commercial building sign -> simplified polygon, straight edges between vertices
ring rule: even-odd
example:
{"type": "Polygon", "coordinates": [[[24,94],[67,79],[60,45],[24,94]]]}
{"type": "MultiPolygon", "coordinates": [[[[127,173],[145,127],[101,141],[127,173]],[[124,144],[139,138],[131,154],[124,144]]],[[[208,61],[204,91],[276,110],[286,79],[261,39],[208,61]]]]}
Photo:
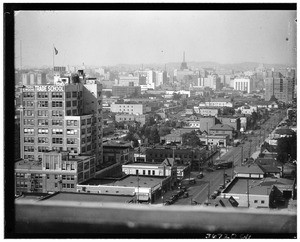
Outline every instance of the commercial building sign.
{"type": "Polygon", "coordinates": [[[64,87],[63,86],[53,85],[37,85],[39,86],[35,85],[37,86],[25,86],[27,87],[23,88],[23,91],[31,91],[48,92],[62,92],[64,91],[64,87]]]}

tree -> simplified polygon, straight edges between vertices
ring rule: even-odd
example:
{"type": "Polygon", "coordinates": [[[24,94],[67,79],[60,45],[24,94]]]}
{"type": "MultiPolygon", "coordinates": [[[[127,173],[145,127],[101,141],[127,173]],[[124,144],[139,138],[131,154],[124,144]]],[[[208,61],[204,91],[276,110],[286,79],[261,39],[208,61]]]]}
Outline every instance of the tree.
{"type": "Polygon", "coordinates": [[[296,159],[297,142],[296,135],[291,136],[293,137],[289,137],[279,138],[277,141],[277,159],[283,162],[287,162],[289,155],[292,159],[296,159]]]}
{"type": "Polygon", "coordinates": [[[150,132],[148,136],[146,136],[148,139],[150,144],[160,143],[158,142],[160,142],[160,138],[159,133],[156,127],[154,126],[152,126],[150,130],[150,132]]]}
{"type": "Polygon", "coordinates": [[[159,128],[159,136],[161,137],[162,136],[166,136],[164,135],[170,134],[170,133],[172,129],[172,128],[167,126],[163,126],[159,128]]]}
{"type": "Polygon", "coordinates": [[[191,146],[193,147],[200,146],[201,144],[199,137],[197,135],[196,131],[193,131],[189,133],[184,133],[182,136],[182,144],[185,145],[191,146]]]}
{"type": "Polygon", "coordinates": [[[131,132],[127,133],[127,134],[124,138],[124,140],[129,141],[133,141],[133,145],[134,147],[138,147],[139,145],[138,140],[134,137],[134,133],[132,132],[131,132]]]}
{"type": "Polygon", "coordinates": [[[175,93],[174,91],[173,96],[173,100],[180,100],[181,98],[181,94],[179,93],[175,93]]]}
{"type": "Polygon", "coordinates": [[[112,96],[112,92],[110,91],[105,91],[103,94],[108,98],[110,98],[112,96]]]}

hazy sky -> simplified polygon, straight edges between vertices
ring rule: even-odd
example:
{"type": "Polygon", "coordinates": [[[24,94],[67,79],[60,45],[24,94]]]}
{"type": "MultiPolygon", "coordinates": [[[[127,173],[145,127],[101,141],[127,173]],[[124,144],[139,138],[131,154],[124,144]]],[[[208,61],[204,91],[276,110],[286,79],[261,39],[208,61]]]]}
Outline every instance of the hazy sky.
{"type": "Polygon", "coordinates": [[[22,43],[22,60],[23,66],[28,65],[38,66],[47,65],[52,66],[53,58],[53,43],[59,52],[55,57],[55,65],[79,65],[83,62],[87,65],[102,65],[155,63],[182,62],[182,52],[186,51],[186,61],[213,61],[221,63],[235,63],[251,61],[265,63],[294,64],[296,59],[296,11],[19,11],[15,17],[15,25],[16,67],[20,67],[20,39],[22,43]]]}

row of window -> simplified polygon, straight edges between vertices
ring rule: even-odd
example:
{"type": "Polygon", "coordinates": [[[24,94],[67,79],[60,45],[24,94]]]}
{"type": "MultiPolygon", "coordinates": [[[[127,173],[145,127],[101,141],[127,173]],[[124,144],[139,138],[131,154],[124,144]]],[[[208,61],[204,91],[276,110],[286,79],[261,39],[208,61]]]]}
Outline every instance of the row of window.
{"type": "MultiPolygon", "coordinates": [[[[73,98],[82,97],[82,91],[79,92],[79,93],[76,91],[72,92],[67,92],[66,95],[67,98],[71,98],[71,95],[73,98]]],[[[49,98],[49,92],[37,92],[37,98],[49,98]]],[[[63,92],[51,92],[51,97],[54,98],[62,98],[63,96],[63,92]]],[[[33,92],[23,92],[23,97],[26,98],[33,98],[35,97],[35,93],[33,92]]]]}
{"type": "MultiPolygon", "coordinates": [[[[37,112],[37,116],[40,117],[49,117],[49,111],[47,110],[38,110],[37,112]]],[[[52,110],[52,117],[62,117],[63,115],[63,111],[57,110],[52,110]]],[[[33,110],[25,110],[24,115],[26,117],[34,117],[35,115],[35,111],[33,110]]]]}
{"type": "MultiPolygon", "coordinates": [[[[62,183],[62,188],[74,188],[74,184],[64,183],[62,183]]],[[[55,183],[55,188],[59,187],[58,186],[58,183],[55,183]]]]}
{"type": "MultiPolygon", "coordinates": [[[[76,135],[78,134],[78,130],[76,129],[67,129],[67,135],[76,135]]],[[[34,128],[24,128],[24,134],[34,134],[35,130],[34,128]]],[[[39,128],[38,130],[38,134],[47,134],[49,133],[49,129],[45,128],[39,128]]],[[[62,135],[63,133],[63,129],[52,129],[52,134],[62,135]]],[[[83,129],[82,132],[82,134],[85,134],[85,129],[83,129]]],[[[87,130],[89,131],[90,134],[91,132],[91,130],[87,130]]]]}
{"type": "MultiPolygon", "coordinates": [[[[66,125],[69,126],[78,126],[78,121],[76,120],[67,120],[66,125]]],[[[38,125],[48,125],[49,123],[49,119],[38,119],[38,125]]],[[[33,125],[35,124],[35,120],[33,119],[24,119],[24,125],[33,125]]],[[[58,119],[56,120],[52,120],[52,125],[61,126],[63,125],[63,120],[58,119]]]]}
{"type": "MultiPolygon", "coordinates": [[[[149,156],[152,157],[158,158],[161,157],[161,158],[165,157],[165,158],[169,157],[169,158],[173,157],[173,154],[154,154],[150,153],[149,156]]],[[[174,157],[177,158],[192,158],[193,156],[191,155],[186,155],[188,154],[182,155],[175,154],[174,157]]],[[[197,156],[195,155],[194,154],[194,159],[197,159],[197,156]]]]}
{"type": "MultiPolygon", "coordinates": [[[[63,144],[63,138],[59,138],[55,137],[56,138],[52,138],[52,143],[55,144],[63,144]]],[[[34,143],[35,141],[35,137],[24,137],[24,143],[34,143]]],[[[38,137],[38,143],[49,143],[49,139],[46,137],[38,137]]],[[[77,144],[77,139],[73,138],[67,138],[67,144],[77,144]]]]}

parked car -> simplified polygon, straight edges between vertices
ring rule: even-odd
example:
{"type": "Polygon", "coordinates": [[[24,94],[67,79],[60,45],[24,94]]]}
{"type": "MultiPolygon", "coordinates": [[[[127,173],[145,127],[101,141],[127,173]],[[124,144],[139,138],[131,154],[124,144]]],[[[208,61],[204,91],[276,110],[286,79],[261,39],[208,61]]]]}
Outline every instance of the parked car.
{"type": "Polygon", "coordinates": [[[186,191],[183,195],[183,198],[185,198],[189,197],[189,193],[187,192],[186,191]]]}
{"type": "Polygon", "coordinates": [[[230,181],[230,179],[226,179],[226,181],[224,182],[229,183],[230,181]]]}
{"type": "Polygon", "coordinates": [[[210,199],[214,199],[218,196],[216,194],[212,194],[211,196],[210,194],[210,199]]]}
{"type": "Polygon", "coordinates": [[[201,173],[197,175],[198,180],[199,179],[202,179],[204,177],[203,173],[201,173]]]}
{"type": "Polygon", "coordinates": [[[222,184],[220,184],[219,189],[224,189],[226,187],[222,184]]]}
{"type": "Polygon", "coordinates": [[[166,201],[165,201],[164,205],[169,205],[173,204],[173,201],[172,200],[168,200],[166,201]]]}
{"type": "Polygon", "coordinates": [[[215,170],[212,168],[207,168],[205,169],[209,172],[213,172],[215,170]]]}

